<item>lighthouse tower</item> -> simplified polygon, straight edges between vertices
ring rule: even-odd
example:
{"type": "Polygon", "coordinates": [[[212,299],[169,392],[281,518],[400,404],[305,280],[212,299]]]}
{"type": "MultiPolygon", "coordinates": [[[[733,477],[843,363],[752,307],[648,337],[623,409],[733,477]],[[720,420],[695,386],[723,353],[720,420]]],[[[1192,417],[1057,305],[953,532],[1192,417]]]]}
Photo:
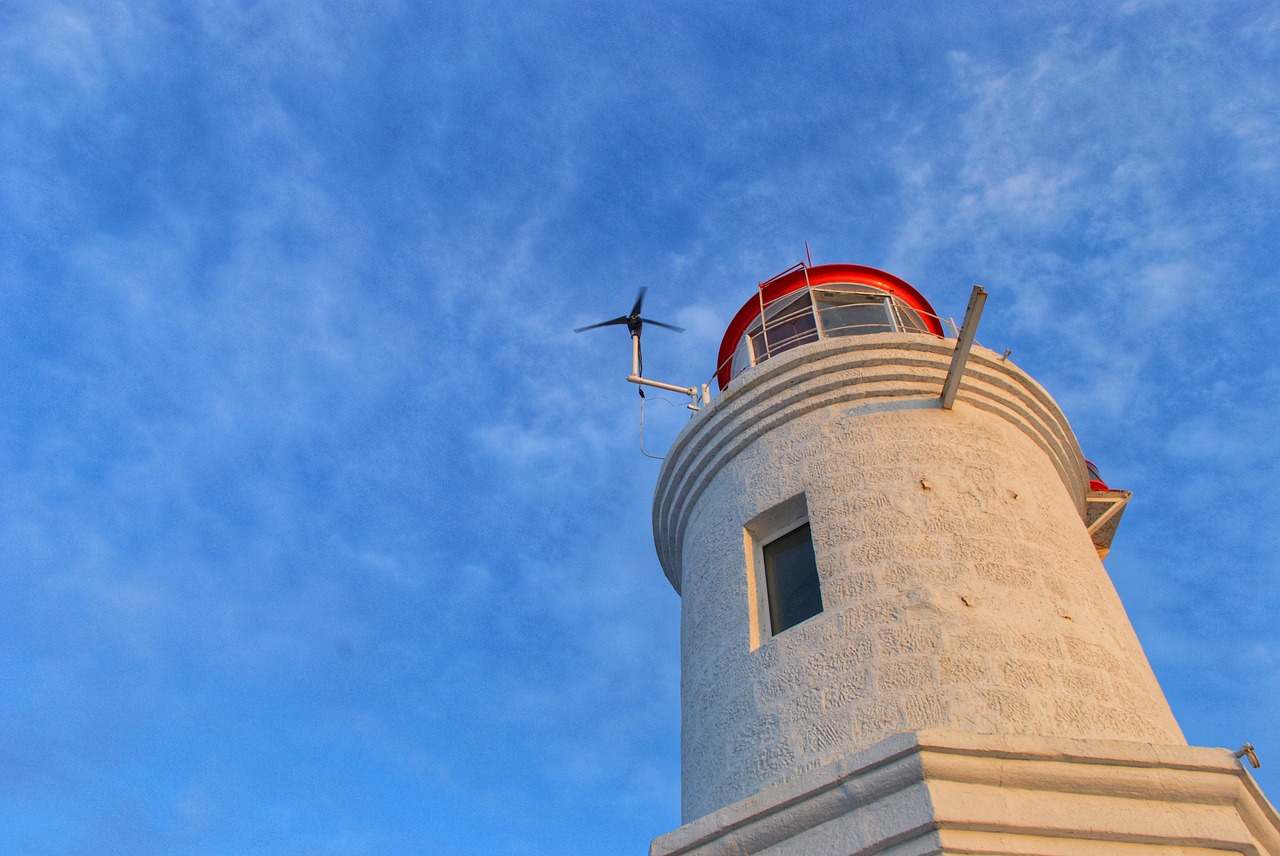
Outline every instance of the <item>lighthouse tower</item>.
{"type": "Polygon", "coordinates": [[[926,299],[897,276],[856,264],[799,267],[762,285],[730,323],[720,351],[719,395],[690,421],[665,458],[655,493],[653,523],[660,564],[681,598],[682,827],[653,841],[651,854],[979,854],[1280,854],[1280,819],[1231,751],[1187,746],[1101,562],[1128,492],[1109,490],[1087,463],[1061,409],[1036,382],[1007,359],[970,343],[984,294],[977,291],[963,330],[945,330],[926,299]]]}

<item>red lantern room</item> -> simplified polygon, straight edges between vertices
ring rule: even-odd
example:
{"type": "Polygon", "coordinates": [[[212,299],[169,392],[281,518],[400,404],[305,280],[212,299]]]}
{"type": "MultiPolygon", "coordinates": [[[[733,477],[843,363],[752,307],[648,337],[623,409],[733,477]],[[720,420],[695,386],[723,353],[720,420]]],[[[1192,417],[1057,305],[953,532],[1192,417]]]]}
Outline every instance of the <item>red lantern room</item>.
{"type": "Polygon", "coordinates": [[[910,285],[896,276],[874,268],[850,264],[834,264],[811,267],[799,266],[760,284],[757,295],[745,303],[732,320],[720,347],[716,377],[722,391],[742,370],[799,345],[832,337],[891,332],[902,332],[944,336],[942,324],[930,303],[910,285]]]}

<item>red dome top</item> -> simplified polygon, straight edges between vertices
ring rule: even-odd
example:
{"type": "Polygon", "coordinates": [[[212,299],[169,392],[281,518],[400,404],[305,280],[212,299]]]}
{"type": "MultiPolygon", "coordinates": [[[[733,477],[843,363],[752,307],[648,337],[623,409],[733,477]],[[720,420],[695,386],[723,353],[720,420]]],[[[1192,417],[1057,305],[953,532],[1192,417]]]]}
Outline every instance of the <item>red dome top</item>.
{"type": "Polygon", "coordinates": [[[925,298],[908,283],[886,272],[866,266],[847,264],[830,264],[792,270],[760,285],[761,293],[750,298],[734,316],[724,336],[719,352],[716,376],[719,388],[723,390],[731,379],[734,352],[745,333],[761,315],[762,305],[767,305],[791,293],[810,286],[841,284],[864,285],[888,293],[917,312],[929,331],[941,337],[945,334],[933,308],[925,298]]]}

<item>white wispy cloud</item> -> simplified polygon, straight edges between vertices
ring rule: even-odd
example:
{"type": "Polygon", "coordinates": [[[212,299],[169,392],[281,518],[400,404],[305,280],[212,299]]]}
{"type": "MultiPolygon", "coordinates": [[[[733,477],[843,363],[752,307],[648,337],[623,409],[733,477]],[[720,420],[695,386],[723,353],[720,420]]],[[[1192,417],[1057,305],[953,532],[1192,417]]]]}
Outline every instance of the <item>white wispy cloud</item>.
{"type": "MultiPolygon", "coordinates": [[[[24,4],[4,18],[0,75],[0,286],[7,296],[0,347],[0,565],[12,594],[1,611],[14,656],[0,661],[0,706],[18,739],[0,787],[27,818],[14,849],[66,827],[60,850],[344,852],[535,852],[549,842],[605,853],[676,823],[678,602],[652,556],[648,507],[658,464],[637,455],[639,412],[624,329],[573,336],[571,328],[621,314],[648,285],[647,313],[689,332],[645,331],[646,374],[690,385],[709,379],[723,326],[759,282],[800,259],[873,263],[903,275],[956,315],[973,280],[994,292],[980,339],[1003,345],[1055,394],[1121,485],[1144,488],[1130,510],[1112,564],[1121,587],[1169,583],[1131,608],[1181,699],[1204,690],[1186,671],[1220,661],[1226,685],[1252,670],[1273,683],[1276,650],[1261,605],[1276,602],[1267,497],[1274,358],[1260,319],[1275,313],[1276,274],[1263,242],[1275,232],[1275,10],[1137,4],[1087,20],[1062,12],[917,26],[845,8],[696,10],[658,15],[647,7],[446,7],[204,4],[24,4]],[[797,52],[785,34],[813,30],[812,50],[797,52]]],[[[646,407],[646,448],[659,455],[689,414],[652,396],[646,407]]],[[[1243,691],[1206,706],[1205,722],[1232,702],[1255,713],[1269,702],[1243,691]]]]}

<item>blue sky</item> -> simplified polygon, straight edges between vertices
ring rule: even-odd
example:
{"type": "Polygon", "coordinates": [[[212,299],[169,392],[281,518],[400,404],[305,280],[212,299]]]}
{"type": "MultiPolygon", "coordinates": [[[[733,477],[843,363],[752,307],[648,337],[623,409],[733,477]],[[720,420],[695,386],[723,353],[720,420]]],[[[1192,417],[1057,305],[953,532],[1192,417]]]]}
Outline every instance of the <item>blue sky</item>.
{"type": "MultiPolygon", "coordinates": [[[[1260,750],[1263,788],[1280,795],[1280,534],[1274,506],[1280,365],[1273,329],[1280,306],[1280,17],[1275,3],[853,4],[22,2],[0,4],[0,671],[0,851],[25,854],[591,854],[637,852],[678,823],[678,604],[653,555],[648,508],[658,463],[640,455],[625,333],[569,331],[624,311],[645,284],[652,316],[689,328],[646,336],[647,373],[685,384],[710,378],[722,329],[759,281],[802,259],[871,264],[906,278],[945,315],[961,316],[973,282],[992,292],[978,339],[1012,356],[1056,397],[1111,485],[1136,491],[1107,565],[1190,742],[1260,750]]],[[[660,454],[688,414],[651,398],[645,447],[660,454]]]]}

